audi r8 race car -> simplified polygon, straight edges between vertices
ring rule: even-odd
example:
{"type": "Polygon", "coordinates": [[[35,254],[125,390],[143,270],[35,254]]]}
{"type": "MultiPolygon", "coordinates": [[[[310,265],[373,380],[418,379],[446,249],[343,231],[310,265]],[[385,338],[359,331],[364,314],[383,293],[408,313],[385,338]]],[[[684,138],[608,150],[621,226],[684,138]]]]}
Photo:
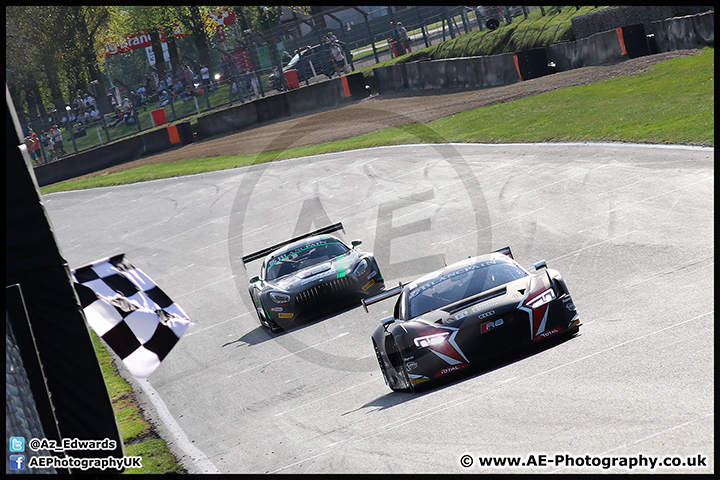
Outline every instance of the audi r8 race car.
{"type": "Polygon", "coordinates": [[[451,265],[362,301],[364,307],[399,294],[392,317],[382,319],[372,338],[378,361],[386,382],[392,390],[413,390],[417,386],[479,363],[488,358],[529,343],[543,340],[565,332],[570,335],[578,331],[581,324],[572,299],[560,273],[547,267],[545,261],[538,262],[531,274],[513,259],[510,247],[488,254],[475,257],[451,265]]]}
{"type": "Polygon", "coordinates": [[[376,261],[371,253],[360,252],[357,248],[362,242],[358,240],[353,241],[351,247],[329,233],[344,229],[340,222],[242,257],[244,264],[264,257],[259,276],[251,277],[248,289],[261,324],[273,332],[284,330],[300,321],[332,312],[352,304],[359,305],[361,299],[377,294],[384,289],[384,281],[376,261]]]}

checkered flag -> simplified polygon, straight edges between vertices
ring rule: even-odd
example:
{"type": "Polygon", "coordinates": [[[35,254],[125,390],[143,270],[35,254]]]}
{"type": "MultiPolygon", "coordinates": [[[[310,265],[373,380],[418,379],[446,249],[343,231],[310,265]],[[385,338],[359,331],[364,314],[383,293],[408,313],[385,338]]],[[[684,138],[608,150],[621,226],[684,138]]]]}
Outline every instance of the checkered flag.
{"type": "Polygon", "coordinates": [[[188,326],[192,323],[180,306],[176,304],[146,275],[127,261],[122,253],[110,258],[106,258],[72,271],[75,283],[75,288],[86,318],[92,328],[123,361],[133,375],[139,378],[146,378],[155,370],[181,337],[188,326]]]}

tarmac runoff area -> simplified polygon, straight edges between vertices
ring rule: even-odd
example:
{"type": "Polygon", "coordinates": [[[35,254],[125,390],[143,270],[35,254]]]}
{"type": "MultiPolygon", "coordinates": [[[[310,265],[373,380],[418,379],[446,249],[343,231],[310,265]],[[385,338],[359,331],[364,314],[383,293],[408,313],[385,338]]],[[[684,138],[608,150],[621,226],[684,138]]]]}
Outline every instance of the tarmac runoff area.
{"type": "Polygon", "coordinates": [[[63,255],[72,268],[121,252],[161,286],[196,322],[145,385],[133,382],[147,413],[191,473],[714,473],[714,148],[589,144],[409,145],[323,155],[147,183],[45,195],[43,199],[63,255]],[[563,274],[583,323],[579,336],[495,361],[416,394],[392,393],[383,380],[369,339],[379,320],[391,312],[392,300],[371,306],[369,315],[358,307],[274,336],[258,325],[246,288],[260,264],[241,265],[240,256],[339,220],[345,225],[344,240],[362,239],[361,249],[374,252],[388,286],[409,280],[447,263],[510,245],[516,259],[528,268],[541,259],[563,274]],[[490,457],[521,458],[519,466],[479,465],[490,457]],[[673,467],[649,462],[678,457],[684,464],[673,467]],[[603,459],[624,458],[605,468],[603,459]]]}

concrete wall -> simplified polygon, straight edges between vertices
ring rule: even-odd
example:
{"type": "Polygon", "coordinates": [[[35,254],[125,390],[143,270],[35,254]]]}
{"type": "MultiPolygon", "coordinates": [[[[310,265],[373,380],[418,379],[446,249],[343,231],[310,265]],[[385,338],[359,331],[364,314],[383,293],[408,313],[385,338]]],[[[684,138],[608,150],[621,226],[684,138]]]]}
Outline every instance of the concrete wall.
{"type": "Polygon", "coordinates": [[[515,65],[514,54],[504,54],[489,56],[469,57],[431,61],[421,61],[378,67],[373,70],[380,94],[401,91],[415,91],[439,89],[481,88],[505,85],[518,82],[521,78],[515,65]]]}
{"type": "Polygon", "coordinates": [[[574,36],[576,40],[589,37],[597,33],[637,24],[643,24],[647,33],[657,33],[653,25],[656,21],[674,17],[693,15],[715,9],[711,6],[621,6],[611,7],[571,19],[574,36]]]}
{"type": "MultiPolygon", "coordinates": [[[[34,167],[34,173],[40,187],[56,183],[91,173],[135,160],[144,156],[153,154],[168,150],[173,146],[170,140],[167,128],[146,132],[140,135],[82,152],[45,165],[34,167]]],[[[177,125],[181,140],[180,145],[191,143],[192,138],[188,138],[187,131],[191,128],[188,121],[177,125]]]]}
{"type": "Polygon", "coordinates": [[[620,44],[616,30],[612,30],[606,32],[598,33],[590,37],[575,41],[555,44],[548,47],[548,59],[556,64],[556,71],[565,71],[582,67],[619,61],[623,60],[623,55],[621,51],[620,44]]]}
{"type": "Polygon", "coordinates": [[[666,52],[680,49],[695,48],[699,46],[709,46],[714,47],[714,10],[703,14],[665,19],[653,23],[652,27],[655,34],[655,41],[660,52],[666,52]]]}
{"type": "MultiPolygon", "coordinates": [[[[540,49],[510,54],[415,62],[378,67],[373,70],[379,93],[441,89],[484,88],[505,85],[559,71],[617,62],[652,53],[654,46],[648,41],[645,23],[630,23],[627,18],[605,31],[578,40],[551,45],[546,50],[547,62],[555,62],[555,69],[543,69],[539,62],[543,55],[540,49]],[[622,30],[626,54],[622,49],[617,28],[622,30]],[[525,74],[520,77],[518,67],[525,74]],[[515,56],[519,62],[515,66],[515,56]]],[[[703,46],[714,46],[714,10],[700,14],[653,22],[654,37],[659,52],[703,46]]],[[[669,14],[681,7],[627,7],[609,9],[612,14],[604,17],[605,21],[623,12],[636,12],[630,19],[636,22],[641,16],[669,14]]]]}
{"type": "Polygon", "coordinates": [[[197,134],[201,138],[205,138],[226,133],[229,131],[242,130],[258,123],[258,116],[256,102],[249,102],[240,105],[206,115],[198,118],[197,134]]]}
{"type": "MultiPolygon", "coordinates": [[[[218,111],[198,118],[197,133],[200,138],[241,131],[260,123],[294,115],[300,115],[313,112],[363,98],[369,95],[361,73],[354,73],[344,77],[292,90],[279,95],[274,95],[262,98],[224,110],[218,111]],[[343,83],[347,82],[347,91],[343,83]]],[[[149,155],[165,151],[173,147],[166,129],[159,129],[67,157],[46,165],[39,166],[33,169],[40,187],[63,181],[131,161],[149,155]]],[[[182,145],[188,144],[194,141],[192,127],[188,121],[176,125],[182,145]]]]}

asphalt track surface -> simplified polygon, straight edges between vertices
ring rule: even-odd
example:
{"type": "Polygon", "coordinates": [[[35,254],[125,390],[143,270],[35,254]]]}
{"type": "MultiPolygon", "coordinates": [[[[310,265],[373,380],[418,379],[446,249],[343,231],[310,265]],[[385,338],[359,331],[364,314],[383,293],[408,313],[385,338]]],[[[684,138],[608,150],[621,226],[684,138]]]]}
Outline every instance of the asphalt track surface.
{"type": "Polygon", "coordinates": [[[45,195],[43,199],[64,257],[72,269],[120,252],[157,282],[196,322],[148,381],[134,381],[145,408],[190,472],[266,473],[714,473],[714,148],[609,144],[443,145],[389,147],[324,155],[148,183],[45,195]],[[245,289],[259,262],[242,267],[240,256],[336,221],[344,222],[344,240],[363,239],[361,249],[374,252],[389,286],[472,255],[510,245],[517,260],[528,268],[542,258],[563,274],[583,323],[579,335],[498,359],[419,393],[394,393],[383,383],[369,335],[392,308],[392,299],[372,306],[367,314],[360,307],[274,335],[260,327],[245,289]],[[482,458],[517,457],[525,466],[481,466],[482,458]],[[675,458],[685,466],[619,465],[624,462],[675,458]],[[615,457],[616,467],[602,467],[615,457]]]}

